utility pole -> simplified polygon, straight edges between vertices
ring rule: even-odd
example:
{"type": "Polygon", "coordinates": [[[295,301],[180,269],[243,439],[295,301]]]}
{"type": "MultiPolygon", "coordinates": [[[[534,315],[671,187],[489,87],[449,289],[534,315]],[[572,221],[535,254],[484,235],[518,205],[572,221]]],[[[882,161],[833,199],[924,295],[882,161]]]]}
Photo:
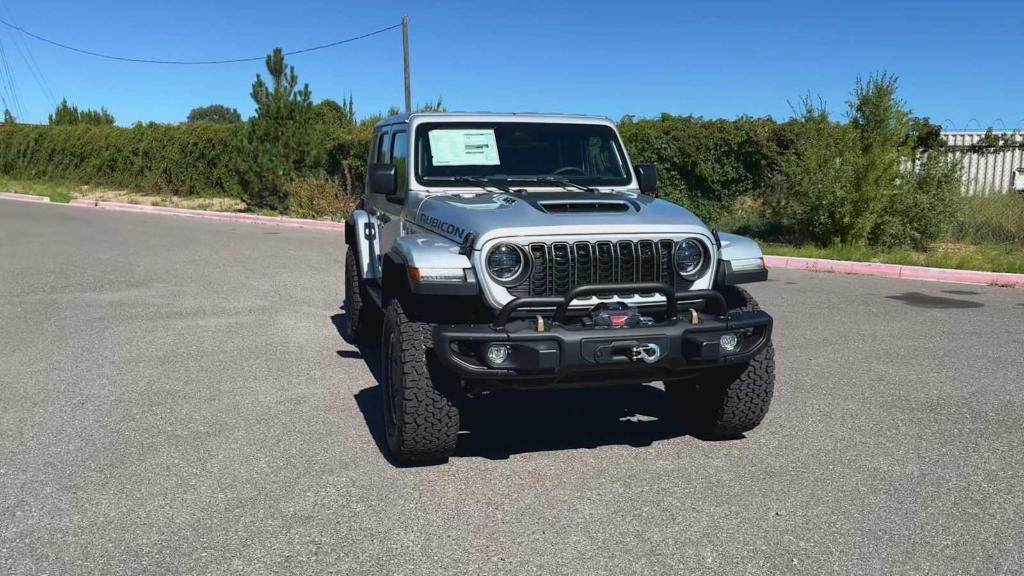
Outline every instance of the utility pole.
{"type": "Polygon", "coordinates": [[[411,113],[411,99],[410,76],[409,51],[409,37],[408,33],[409,25],[409,20],[408,16],[403,16],[402,23],[403,47],[404,69],[404,91],[405,113],[411,113]]]}

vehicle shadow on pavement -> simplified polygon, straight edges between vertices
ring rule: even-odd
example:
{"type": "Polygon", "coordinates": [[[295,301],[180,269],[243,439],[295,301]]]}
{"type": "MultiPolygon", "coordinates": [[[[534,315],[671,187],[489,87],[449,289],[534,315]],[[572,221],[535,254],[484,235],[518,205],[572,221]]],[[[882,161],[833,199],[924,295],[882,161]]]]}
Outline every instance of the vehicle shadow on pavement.
{"type": "MultiPolygon", "coordinates": [[[[653,385],[567,390],[543,390],[496,392],[463,400],[457,457],[481,457],[491,459],[505,459],[515,454],[617,445],[644,447],[661,440],[684,436],[685,432],[668,414],[668,402],[662,389],[653,385]]],[[[389,460],[383,426],[380,384],[381,374],[379,347],[362,346],[359,354],[377,381],[377,385],[360,390],[354,397],[369,431],[382,455],[389,460]]],[[[332,321],[340,334],[344,334],[345,313],[332,315],[332,321]]],[[[337,355],[348,358],[358,357],[352,351],[340,350],[337,355]]]]}
{"type": "Polygon", "coordinates": [[[457,456],[475,456],[493,459],[504,459],[514,454],[620,445],[647,447],[658,441],[686,435],[667,413],[668,407],[663,389],[651,385],[568,390],[545,390],[499,392],[465,400],[457,456]]]}

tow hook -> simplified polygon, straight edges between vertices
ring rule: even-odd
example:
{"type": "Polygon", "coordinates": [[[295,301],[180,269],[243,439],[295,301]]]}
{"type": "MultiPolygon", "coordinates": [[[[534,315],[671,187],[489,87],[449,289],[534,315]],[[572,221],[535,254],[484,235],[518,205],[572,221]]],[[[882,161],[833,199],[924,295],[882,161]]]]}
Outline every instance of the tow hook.
{"type": "Polygon", "coordinates": [[[655,363],[660,359],[661,355],[660,347],[652,343],[646,343],[633,347],[631,354],[631,360],[635,362],[639,360],[649,364],[655,363]]]}

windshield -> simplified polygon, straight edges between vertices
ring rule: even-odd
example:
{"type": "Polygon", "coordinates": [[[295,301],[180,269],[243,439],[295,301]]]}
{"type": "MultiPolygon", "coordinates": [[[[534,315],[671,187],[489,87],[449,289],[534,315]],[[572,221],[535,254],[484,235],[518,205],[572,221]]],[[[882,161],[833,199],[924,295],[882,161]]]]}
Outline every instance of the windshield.
{"type": "Polygon", "coordinates": [[[416,180],[426,186],[473,186],[472,178],[508,182],[512,184],[553,184],[537,177],[552,176],[574,183],[592,186],[624,186],[632,181],[616,133],[605,125],[514,122],[490,123],[423,123],[416,129],[416,180]]]}

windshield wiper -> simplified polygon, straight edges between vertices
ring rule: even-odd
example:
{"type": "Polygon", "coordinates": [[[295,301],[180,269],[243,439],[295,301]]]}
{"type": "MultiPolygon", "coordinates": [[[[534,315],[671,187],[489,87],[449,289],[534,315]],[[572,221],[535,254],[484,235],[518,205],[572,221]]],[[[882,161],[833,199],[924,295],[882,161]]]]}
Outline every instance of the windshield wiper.
{"type": "Polygon", "coordinates": [[[496,183],[485,177],[463,176],[448,176],[446,177],[438,176],[436,177],[423,177],[424,180],[433,181],[454,182],[475,184],[477,186],[486,190],[489,188],[495,188],[505,193],[514,194],[517,192],[506,185],[496,183]]]}
{"type": "Polygon", "coordinates": [[[593,193],[599,191],[594,188],[574,182],[566,178],[555,175],[539,175],[537,176],[511,176],[502,178],[511,181],[532,182],[537,183],[554,184],[565,189],[576,189],[593,193]]]}

